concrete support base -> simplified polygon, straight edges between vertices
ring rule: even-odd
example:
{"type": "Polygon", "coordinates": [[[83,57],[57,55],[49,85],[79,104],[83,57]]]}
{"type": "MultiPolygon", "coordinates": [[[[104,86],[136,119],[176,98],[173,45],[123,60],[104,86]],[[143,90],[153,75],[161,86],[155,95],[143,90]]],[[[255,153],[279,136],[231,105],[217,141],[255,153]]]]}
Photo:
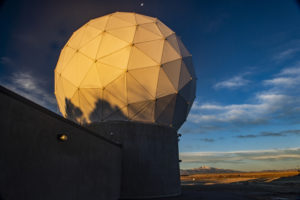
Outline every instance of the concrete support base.
{"type": "Polygon", "coordinates": [[[119,141],[122,145],[122,167],[121,190],[121,199],[136,199],[162,197],[175,196],[180,195],[181,191],[180,186],[178,147],[178,142],[177,133],[175,129],[168,127],[160,126],[152,124],[147,124],[131,122],[107,122],[103,123],[92,124],[88,127],[101,134],[106,133],[111,139],[119,141]]]}

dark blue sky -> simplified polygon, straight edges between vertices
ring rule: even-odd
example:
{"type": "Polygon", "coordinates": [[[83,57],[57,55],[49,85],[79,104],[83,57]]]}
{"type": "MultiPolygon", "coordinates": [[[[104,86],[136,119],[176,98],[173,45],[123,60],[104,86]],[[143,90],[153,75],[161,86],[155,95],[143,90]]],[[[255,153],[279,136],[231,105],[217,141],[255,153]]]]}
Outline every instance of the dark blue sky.
{"type": "Polygon", "coordinates": [[[180,145],[182,168],[196,167],[203,164],[224,168],[231,168],[245,170],[273,169],[294,168],[300,164],[300,12],[300,7],[295,0],[268,0],[188,1],[163,0],[125,1],[100,1],[96,0],[76,1],[11,1],[5,0],[0,9],[0,83],[44,106],[56,112],[57,108],[54,96],[54,70],[61,49],[75,30],[91,19],[116,11],[131,11],[159,18],[179,35],[192,54],[198,79],[197,86],[197,98],[187,121],[180,131],[183,135],[180,145]]]}

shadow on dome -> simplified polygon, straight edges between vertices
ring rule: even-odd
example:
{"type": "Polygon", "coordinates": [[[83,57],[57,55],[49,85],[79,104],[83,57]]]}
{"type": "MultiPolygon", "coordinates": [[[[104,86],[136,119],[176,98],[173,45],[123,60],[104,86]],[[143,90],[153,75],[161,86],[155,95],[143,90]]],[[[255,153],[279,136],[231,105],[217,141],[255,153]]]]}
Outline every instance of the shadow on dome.
{"type": "Polygon", "coordinates": [[[110,121],[128,121],[128,116],[124,115],[120,108],[121,107],[111,105],[110,103],[104,100],[100,99],[97,100],[92,111],[89,110],[87,111],[82,110],[81,108],[73,104],[71,100],[67,98],[65,98],[65,108],[66,118],[72,121],[79,123],[83,125],[95,122],[110,121]],[[88,116],[88,120],[85,115],[84,117],[84,112],[86,112],[90,113],[88,116]]]}

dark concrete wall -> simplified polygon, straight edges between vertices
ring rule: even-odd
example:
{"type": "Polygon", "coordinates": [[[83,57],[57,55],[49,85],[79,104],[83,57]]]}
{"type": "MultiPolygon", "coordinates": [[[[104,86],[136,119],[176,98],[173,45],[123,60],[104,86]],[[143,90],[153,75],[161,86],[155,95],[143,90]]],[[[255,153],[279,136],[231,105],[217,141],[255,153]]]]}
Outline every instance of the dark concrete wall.
{"type": "Polygon", "coordinates": [[[123,157],[122,162],[122,175],[121,198],[126,199],[146,198],[174,196],[181,194],[180,185],[178,149],[178,139],[176,130],[172,128],[168,127],[151,124],[145,124],[133,122],[106,122],[104,123],[98,123],[90,124],[88,127],[102,134],[105,133],[113,140],[122,142],[123,157]]]}
{"type": "Polygon", "coordinates": [[[115,143],[53,113],[13,93],[0,86],[0,194],[0,200],[91,200],[95,199],[100,200],[118,199],[120,192],[121,162],[121,146],[115,143]],[[57,139],[57,134],[66,134],[69,140],[62,142],[57,139]]]}

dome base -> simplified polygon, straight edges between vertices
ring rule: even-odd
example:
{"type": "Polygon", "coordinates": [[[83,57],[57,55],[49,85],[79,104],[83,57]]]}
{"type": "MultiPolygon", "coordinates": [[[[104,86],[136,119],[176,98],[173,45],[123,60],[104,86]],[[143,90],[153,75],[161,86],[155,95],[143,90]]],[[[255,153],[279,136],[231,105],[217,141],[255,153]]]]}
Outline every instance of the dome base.
{"type": "Polygon", "coordinates": [[[132,122],[104,122],[102,123],[96,123],[88,125],[88,127],[100,134],[104,134],[114,140],[120,141],[122,145],[122,159],[121,195],[121,199],[137,199],[176,196],[181,194],[179,166],[178,147],[178,137],[175,129],[168,127],[151,124],[147,124],[132,122]]]}

